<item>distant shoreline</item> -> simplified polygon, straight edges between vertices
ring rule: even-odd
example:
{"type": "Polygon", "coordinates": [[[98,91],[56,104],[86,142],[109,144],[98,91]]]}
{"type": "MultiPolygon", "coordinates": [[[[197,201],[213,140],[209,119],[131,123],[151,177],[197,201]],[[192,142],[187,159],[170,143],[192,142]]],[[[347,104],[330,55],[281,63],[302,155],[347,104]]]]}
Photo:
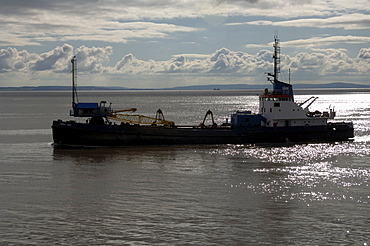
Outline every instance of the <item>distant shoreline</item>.
{"type": "MultiPolygon", "coordinates": [[[[168,88],[155,88],[157,89],[149,88],[142,89],[140,88],[132,88],[113,86],[79,86],[77,91],[98,91],[137,90],[141,91],[148,90],[260,90],[264,89],[267,85],[258,85],[236,84],[231,84],[227,85],[205,85],[183,86],[168,88]]],[[[293,85],[294,89],[303,90],[319,90],[323,89],[328,90],[328,89],[339,90],[363,90],[370,89],[370,85],[366,85],[349,83],[329,83],[327,84],[297,84],[293,85]]],[[[70,91],[72,86],[24,86],[22,87],[0,87],[0,91],[70,91]]]]}

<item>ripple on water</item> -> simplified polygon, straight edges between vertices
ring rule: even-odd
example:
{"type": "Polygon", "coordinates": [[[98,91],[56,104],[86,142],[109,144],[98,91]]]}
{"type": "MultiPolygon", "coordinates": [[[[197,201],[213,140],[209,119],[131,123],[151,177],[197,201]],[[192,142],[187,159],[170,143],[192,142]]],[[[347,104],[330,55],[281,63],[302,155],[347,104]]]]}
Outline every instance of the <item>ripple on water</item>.
{"type": "Polygon", "coordinates": [[[245,162],[253,160],[258,163],[258,167],[253,167],[253,172],[259,177],[259,182],[243,182],[235,184],[226,184],[233,188],[245,188],[250,189],[259,194],[270,194],[273,199],[287,201],[292,200],[296,200],[310,203],[314,201],[333,200],[341,201],[344,200],[349,200],[361,203],[370,203],[370,197],[365,191],[369,185],[370,177],[370,169],[368,165],[370,150],[366,142],[345,142],[333,144],[326,143],[322,144],[313,144],[282,146],[258,146],[254,145],[229,147],[231,148],[214,150],[218,154],[237,157],[240,162],[245,162]]]}

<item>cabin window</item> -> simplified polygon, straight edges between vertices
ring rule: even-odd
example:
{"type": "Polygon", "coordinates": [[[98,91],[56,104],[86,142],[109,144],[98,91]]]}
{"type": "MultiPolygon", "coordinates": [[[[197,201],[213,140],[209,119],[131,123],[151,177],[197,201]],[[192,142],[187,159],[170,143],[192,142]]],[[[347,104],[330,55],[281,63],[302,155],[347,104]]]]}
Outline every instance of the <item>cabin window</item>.
{"type": "Polygon", "coordinates": [[[274,103],[274,107],[280,107],[280,103],[274,103]]]}
{"type": "Polygon", "coordinates": [[[270,108],[270,113],[272,113],[272,108],[270,108]]]}

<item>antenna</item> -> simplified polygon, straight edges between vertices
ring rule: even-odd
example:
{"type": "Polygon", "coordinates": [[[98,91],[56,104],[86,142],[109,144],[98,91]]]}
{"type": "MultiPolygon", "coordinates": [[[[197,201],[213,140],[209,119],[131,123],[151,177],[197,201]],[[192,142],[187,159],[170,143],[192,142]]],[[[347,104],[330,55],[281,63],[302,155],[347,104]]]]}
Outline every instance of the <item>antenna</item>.
{"type": "Polygon", "coordinates": [[[75,99],[77,99],[78,101],[76,88],[77,78],[77,64],[76,56],[75,56],[71,59],[72,67],[72,99],[72,106],[74,107],[76,106],[76,102],[75,99]]]}
{"type": "Polygon", "coordinates": [[[280,49],[279,40],[277,35],[277,31],[275,32],[274,41],[274,46],[273,44],[274,50],[274,57],[273,55],[274,61],[274,73],[273,78],[274,76],[274,82],[278,81],[278,75],[280,72],[280,49]]]}

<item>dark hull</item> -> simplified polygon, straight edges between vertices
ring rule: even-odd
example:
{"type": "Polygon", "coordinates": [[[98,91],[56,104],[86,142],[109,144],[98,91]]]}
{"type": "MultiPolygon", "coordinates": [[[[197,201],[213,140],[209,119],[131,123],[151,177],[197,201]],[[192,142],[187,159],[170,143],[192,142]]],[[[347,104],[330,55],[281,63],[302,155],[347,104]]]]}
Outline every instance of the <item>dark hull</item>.
{"type": "Polygon", "coordinates": [[[133,146],[156,145],[179,145],[202,144],[236,144],[259,143],[309,142],[338,141],[344,141],[349,140],[354,137],[353,127],[352,123],[334,123],[323,126],[282,127],[247,127],[239,128],[223,127],[209,128],[187,127],[166,127],[144,126],[125,125],[121,126],[115,125],[94,125],[72,122],[54,121],[52,126],[54,143],[61,145],[94,146],[133,146]]]}

